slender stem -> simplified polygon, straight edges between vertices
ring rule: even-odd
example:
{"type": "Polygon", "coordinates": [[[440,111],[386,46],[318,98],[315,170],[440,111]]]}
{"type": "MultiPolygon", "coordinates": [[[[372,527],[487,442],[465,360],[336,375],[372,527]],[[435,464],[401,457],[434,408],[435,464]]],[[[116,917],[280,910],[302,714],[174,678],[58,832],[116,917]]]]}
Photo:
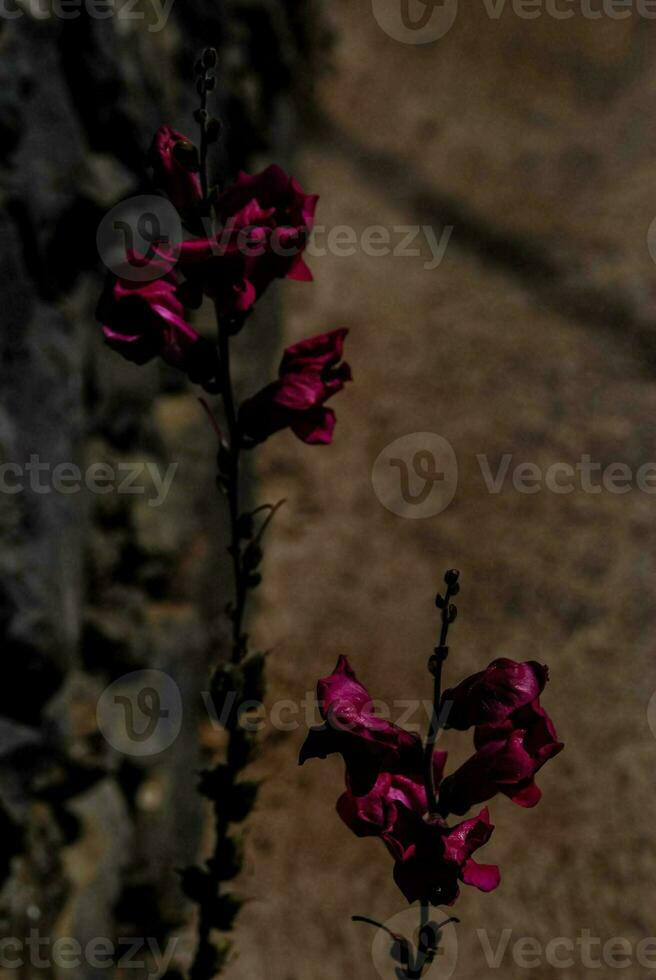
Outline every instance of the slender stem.
{"type": "Polygon", "coordinates": [[[441,682],[443,659],[438,653],[433,671],[434,680],[433,693],[433,700],[429,730],[426,741],[424,755],[425,777],[428,811],[431,816],[437,814],[438,810],[437,797],[435,783],[433,759],[440,728],[439,711],[441,696],[441,682]]]}
{"type": "Polygon", "coordinates": [[[429,667],[434,678],[433,691],[433,699],[430,724],[425,746],[424,759],[424,772],[428,811],[431,816],[438,814],[438,807],[433,764],[435,748],[441,726],[440,711],[440,705],[442,693],[442,672],[443,664],[448,655],[448,648],[447,643],[449,627],[454,618],[450,600],[458,590],[457,584],[458,574],[454,572],[448,572],[445,578],[447,585],[445,596],[440,599],[442,618],[439,642],[429,663],[429,667]]]}
{"type": "MultiPolygon", "coordinates": [[[[203,201],[207,202],[209,190],[209,185],[207,167],[208,146],[207,129],[207,123],[205,115],[200,125],[201,130],[200,153],[200,172],[201,186],[203,201]]],[[[205,89],[201,95],[201,110],[204,114],[207,110],[207,92],[205,89]]]]}
{"type": "Polygon", "coordinates": [[[238,524],[240,513],[239,486],[240,440],[231,374],[230,351],[230,338],[226,329],[221,325],[219,313],[217,308],[217,320],[219,331],[219,352],[222,374],[222,392],[229,442],[229,470],[227,476],[227,493],[231,530],[231,541],[230,550],[233,566],[235,602],[232,618],[233,625],[232,650],[232,661],[238,664],[242,655],[242,644],[241,640],[247,588],[241,558],[240,540],[238,524]]]}
{"type": "MultiPolygon", "coordinates": [[[[240,504],[239,487],[240,440],[231,373],[230,350],[230,339],[227,331],[223,326],[217,309],[218,344],[222,376],[222,395],[228,435],[228,471],[225,475],[230,523],[230,553],[232,558],[235,600],[233,614],[232,661],[239,664],[243,653],[241,636],[246,594],[246,583],[242,566],[239,529],[240,504]]],[[[212,948],[211,939],[213,906],[211,902],[201,904],[198,931],[198,943],[195,961],[191,973],[192,980],[204,980],[212,974],[205,973],[205,956],[209,958],[212,948]]],[[[224,815],[224,806],[222,801],[214,805],[215,819],[215,853],[219,844],[227,838],[229,825],[224,815]]],[[[217,894],[220,887],[220,880],[217,876],[216,884],[217,894]]]]}

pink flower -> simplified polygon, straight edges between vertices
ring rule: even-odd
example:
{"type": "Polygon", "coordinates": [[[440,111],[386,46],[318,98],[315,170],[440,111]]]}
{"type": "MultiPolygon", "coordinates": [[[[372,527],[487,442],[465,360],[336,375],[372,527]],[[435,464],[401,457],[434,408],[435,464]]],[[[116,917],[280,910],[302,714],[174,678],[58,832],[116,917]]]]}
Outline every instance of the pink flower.
{"type": "Polygon", "coordinates": [[[530,704],[520,708],[501,723],[478,726],[475,731],[475,754],[442,783],[440,795],[440,808],[443,813],[463,814],[473,806],[490,799],[500,792],[522,807],[534,807],[541,799],[541,792],[535,783],[534,776],[547,761],[562,751],[564,744],[558,741],[554,725],[537,699],[530,704]]]}
{"type": "Polygon", "coordinates": [[[161,126],[155,136],[149,154],[149,159],[153,169],[155,182],[167,195],[175,207],[182,213],[190,211],[199,204],[202,199],[201,185],[198,173],[189,171],[189,157],[195,157],[193,145],[189,139],[169,126],[161,126]],[[185,150],[189,151],[187,155],[187,160],[183,160],[185,150]]]}
{"type": "Polygon", "coordinates": [[[548,667],[532,661],[521,663],[502,658],[494,661],[484,670],[472,675],[454,688],[443,692],[442,705],[450,703],[446,723],[447,727],[462,730],[475,726],[500,723],[518,709],[533,702],[542,692],[548,679],[548,667]]]}
{"type": "Polygon", "coordinates": [[[296,180],[288,175],[278,166],[273,165],[254,177],[241,172],[235,184],[219,198],[215,209],[222,226],[217,235],[209,239],[196,239],[183,243],[180,257],[181,267],[200,293],[204,291],[214,298],[222,315],[242,321],[275,278],[284,278],[311,282],[312,276],[302,254],[313,226],[317,196],[305,194],[296,180]]]}
{"type": "Polygon", "coordinates": [[[97,317],[103,324],[103,332],[108,345],[136,364],[143,364],[158,356],[170,365],[188,373],[192,381],[210,384],[218,375],[218,357],[213,345],[197,333],[185,319],[185,312],[177,291],[178,285],[174,271],[167,271],[160,278],[147,282],[136,282],[118,278],[111,281],[98,304],[97,317]]]}
{"type": "MultiPolygon", "coordinates": [[[[366,796],[356,797],[350,789],[338,800],[337,809],[340,817],[356,835],[380,837],[395,860],[394,879],[409,902],[430,900],[434,904],[452,904],[459,895],[459,880],[485,891],[491,891],[499,885],[500,877],[497,866],[477,864],[472,857],[473,852],[486,843],[493,830],[486,808],[478,816],[450,828],[438,817],[426,821],[426,794],[421,778],[382,773],[371,791],[366,796]]],[[[435,784],[439,785],[446,759],[446,753],[435,753],[435,784]]]]}
{"type": "Polygon", "coordinates": [[[327,444],[331,442],[336,421],[334,412],[325,406],[326,400],[341,390],[352,377],[348,364],[341,362],[344,340],[348,330],[341,329],[306,340],[286,349],[279,368],[279,378],[242,404],[239,416],[240,429],[248,442],[259,443],[277,431],[289,427],[303,441],[309,444],[327,444]]]}
{"type": "Polygon", "coordinates": [[[299,761],[300,766],[309,758],[324,758],[333,753],[341,753],[346,766],[348,783],[354,796],[363,796],[371,791],[381,773],[420,773],[422,764],[422,745],[419,736],[407,732],[373,713],[370,695],[358,680],[346,657],[341,656],[332,675],[319,681],[317,689],[319,705],[324,724],[311,729],[301,750],[299,761]]]}

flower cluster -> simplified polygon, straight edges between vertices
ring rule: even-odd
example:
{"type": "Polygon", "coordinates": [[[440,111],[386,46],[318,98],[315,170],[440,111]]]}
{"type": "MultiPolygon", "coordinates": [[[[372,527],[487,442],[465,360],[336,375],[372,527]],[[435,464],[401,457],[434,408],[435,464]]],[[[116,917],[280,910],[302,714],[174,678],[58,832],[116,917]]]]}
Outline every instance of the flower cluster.
{"type": "Polygon", "coordinates": [[[419,736],[407,732],[374,714],[371,696],[357,678],[346,657],[341,656],[332,675],[318,682],[318,697],[323,724],[310,730],[299,758],[302,765],[307,759],[341,753],[346,767],[346,790],[336,805],[340,818],[359,837],[380,837],[394,860],[394,880],[408,900],[450,905],[458,898],[460,881],[488,892],[497,888],[501,878],[497,866],[476,863],[472,855],[488,841],[494,829],[487,809],[450,827],[446,820],[451,813],[462,817],[470,808],[502,793],[523,807],[534,806],[541,797],[533,777],[546,761],[564,748],[539,700],[549,675],[546,667],[534,662],[518,663],[502,658],[443,694],[440,716],[447,719],[447,726],[460,730],[474,728],[475,754],[447,778],[443,778],[448,754],[436,751],[432,756],[434,784],[438,791],[437,811],[430,814],[424,772],[424,751],[419,736]]]}
{"type": "MultiPolygon", "coordinates": [[[[198,150],[186,136],[165,125],[156,134],[149,155],[155,185],[164,192],[179,213],[182,225],[189,231],[212,227],[212,234],[190,237],[173,247],[171,242],[154,241],[147,257],[128,252],[129,264],[142,268],[147,264],[150,281],[134,281],[114,276],[108,282],[97,311],[107,344],[131,361],[141,365],[158,357],[213,393],[223,388],[222,367],[216,345],[200,335],[188,321],[186,309],[199,307],[206,296],[213,301],[220,322],[231,336],[241,329],[256,303],[275,279],[310,281],[313,277],[302,256],[313,225],[317,196],[306,194],[296,180],[274,164],[255,176],[240,173],[234,185],[212,199],[213,219],[208,218],[209,203],[202,194],[198,150]]],[[[302,441],[314,445],[331,443],[336,415],[324,404],[352,378],[348,365],[341,361],[346,330],[340,329],[301,341],[284,351],[278,379],[244,402],[238,415],[243,447],[255,445],[282,428],[290,428],[302,441]]]]}
{"type": "Polygon", "coordinates": [[[198,942],[189,974],[191,980],[213,980],[228,962],[231,945],[224,935],[218,942],[216,932],[230,933],[243,902],[230,885],[243,869],[243,851],[237,827],[247,819],[255,806],[258,784],[244,775],[256,752],[255,736],[241,727],[239,705],[264,697],[266,653],[251,650],[245,622],[248,595],[261,583],[262,537],[281,504],[264,503],[252,510],[244,508],[240,475],[242,451],[257,446],[278,431],[289,428],[304,444],[330,444],[335,429],[335,412],[325,404],[351,380],[350,366],[342,361],[346,329],[337,329],[298,342],[284,350],[277,377],[239,404],[231,368],[231,345],[256,305],[276,278],[310,282],[312,276],[302,257],[313,225],[317,196],[306,194],[296,180],[274,165],[253,176],[241,172],[233,186],[222,192],[209,186],[208,147],[220,136],[221,124],[208,113],[208,95],[216,85],[217,51],[208,47],[194,66],[201,104],[194,116],[200,127],[200,150],[184,135],[168,126],[159,128],[148,156],[155,186],[175,209],[184,241],[174,241],[161,230],[151,234],[146,255],[128,248],[120,274],[110,277],[97,308],[107,345],[138,366],[159,358],[208,392],[217,395],[217,413],[201,398],[218,438],[216,485],[225,498],[229,519],[229,551],[233,591],[226,607],[226,647],[211,680],[212,697],[226,735],[224,756],[202,772],[198,790],[213,805],[214,841],[210,858],[182,870],[181,884],[184,894],[198,905],[198,942]],[[216,339],[202,336],[189,321],[188,310],[200,307],[207,298],[216,312],[216,339]]]}

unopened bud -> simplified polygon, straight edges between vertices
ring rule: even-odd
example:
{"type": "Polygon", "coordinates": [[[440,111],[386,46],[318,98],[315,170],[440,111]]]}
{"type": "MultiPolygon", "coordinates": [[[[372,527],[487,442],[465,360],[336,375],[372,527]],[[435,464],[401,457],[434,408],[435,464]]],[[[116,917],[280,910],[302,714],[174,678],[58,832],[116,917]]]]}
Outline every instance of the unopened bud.
{"type": "Polygon", "coordinates": [[[176,143],[173,149],[173,154],[177,162],[181,164],[187,170],[192,173],[198,172],[200,168],[199,156],[197,147],[190,141],[183,140],[176,143]]]}
{"type": "Polygon", "coordinates": [[[205,68],[210,69],[216,67],[218,60],[218,55],[216,49],[213,47],[209,47],[204,50],[202,57],[202,63],[205,68]]]}

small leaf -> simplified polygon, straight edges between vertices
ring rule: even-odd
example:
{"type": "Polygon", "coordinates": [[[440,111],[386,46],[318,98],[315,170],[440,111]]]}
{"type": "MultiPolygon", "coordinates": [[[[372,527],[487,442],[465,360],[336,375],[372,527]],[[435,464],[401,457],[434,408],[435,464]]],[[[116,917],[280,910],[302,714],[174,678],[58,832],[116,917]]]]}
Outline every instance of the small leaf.
{"type": "Polygon", "coordinates": [[[226,894],[219,897],[212,910],[212,923],[215,928],[225,932],[232,929],[234,922],[244,903],[233,894],[226,894]]]}
{"type": "Polygon", "coordinates": [[[263,557],[263,552],[259,545],[254,542],[251,542],[244,551],[243,558],[242,560],[244,569],[250,571],[255,570],[261,562],[263,557]]]}
{"type": "Polygon", "coordinates": [[[181,886],[184,893],[190,900],[200,905],[213,901],[216,891],[216,885],[211,875],[207,872],[196,866],[191,866],[181,871],[181,886]]]}
{"type": "Polygon", "coordinates": [[[259,788],[259,784],[254,781],[245,781],[233,785],[230,793],[224,802],[227,819],[231,822],[236,823],[243,822],[250,814],[254,806],[259,788]]]}
{"type": "Polygon", "coordinates": [[[255,743],[254,735],[241,726],[237,726],[231,733],[230,739],[227,752],[227,762],[229,767],[232,772],[237,773],[243,770],[251,760],[255,743]]]}
{"type": "Polygon", "coordinates": [[[199,793],[208,799],[216,803],[225,799],[229,796],[233,785],[233,778],[228,766],[224,764],[220,764],[211,770],[203,770],[201,773],[198,788],[199,793]]]}
{"type": "Polygon", "coordinates": [[[207,863],[219,881],[229,881],[233,879],[241,872],[243,865],[243,842],[241,838],[234,838],[226,837],[219,843],[215,856],[207,863]]]}
{"type": "Polygon", "coordinates": [[[259,652],[251,655],[242,663],[244,700],[263,701],[266,693],[266,688],[265,671],[268,652],[259,652]]]}

